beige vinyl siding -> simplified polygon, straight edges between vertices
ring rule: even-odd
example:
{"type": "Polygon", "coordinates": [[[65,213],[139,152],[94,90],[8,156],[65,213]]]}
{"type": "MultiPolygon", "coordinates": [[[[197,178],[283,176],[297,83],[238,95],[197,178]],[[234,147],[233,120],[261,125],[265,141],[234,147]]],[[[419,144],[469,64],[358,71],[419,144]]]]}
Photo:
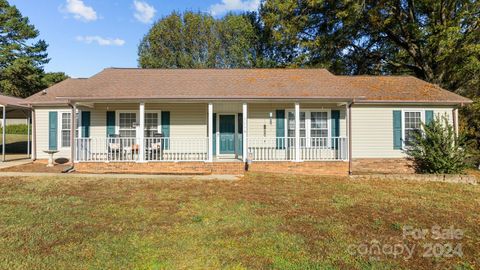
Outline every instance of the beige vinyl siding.
{"type": "Polygon", "coordinates": [[[393,149],[393,110],[433,110],[435,116],[446,115],[451,125],[453,121],[452,116],[452,107],[431,107],[409,106],[387,106],[365,105],[354,105],[352,108],[352,154],[353,158],[392,158],[405,157],[404,151],[393,149]]]}
{"type": "MultiPolygon", "coordinates": [[[[276,104],[273,103],[269,104],[263,104],[253,103],[248,105],[248,136],[252,138],[264,138],[264,125],[266,126],[265,133],[267,138],[276,138],[276,110],[285,110],[286,112],[285,117],[287,117],[287,111],[294,110],[294,103],[276,104]],[[272,113],[272,120],[270,123],[270,113],[272,113]]],[[[316,109],[321,110],[340,110],[340,136],[345,137],[347,133],[346,130],[346,115],[345,106],[340,106],[320,104],[304,104],[300,103],[300,110],[312,110],[316,109]]]]}
{"type": "MultiPolygon", "coordinates": [[[[206,138],[207,134],[207,130],[206,126],[207,120],[207,104],[188,104],[184,103],[178,104],[150,104],[146,103],[145,108],[146,112],[151,111],[170,111],[170,137],[193,138],[206,138]]],[[[94,109],[90,109],[91,113],[91,137],[106,137],[106,111],[120,111],[124,110],[131,111],[139,111],[139,104],[96,104],[94,109]]],[[[84,110],[88,110],[86,107],[84,110]]]]}
{"type": "MultiPolygon", "coordinates": [[[[71,109],[67,107],[58,107],[56,108],[36,108],[35,111],[36,131],[35,135],[36,149],[36,159],[48,159],[48,154],[42,152],[49,149],[49,111],[58,111],[58,123],[61,123],[61,112],[71,112],[71,109]]],[[[61,158],[70,159],[70,148],[65,148],[61,147],[60,141],[57,142],[57,148],[59,152],[54,155],[54,158],[57,159],[61,158]]],[[[61,138],[61,131],[57,128],[57,138],[61,138]]]]}

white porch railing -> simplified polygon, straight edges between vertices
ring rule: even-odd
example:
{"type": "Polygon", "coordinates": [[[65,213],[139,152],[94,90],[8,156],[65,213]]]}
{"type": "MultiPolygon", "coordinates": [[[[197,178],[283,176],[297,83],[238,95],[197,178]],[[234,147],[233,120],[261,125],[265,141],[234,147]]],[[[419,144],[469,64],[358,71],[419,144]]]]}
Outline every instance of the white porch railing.
{"type": "MultiPolygon", "coordinates": [[[[140,150],[141,144],[141,138],[126,138],[122,137],[102,138],[95,137],[93,138],[75,138],[76,161],[103,162],[128,162],[139,161],[141,152],[140,150]]],[[[143,144],[145,148],[143,160],[151,162],[154,161],[204,161],[207,159],[208,143],[208,138],[144,138],[143,144]]]]}
{"type": "MultiPolygon", "coordinates": [[[[336,160],[348,160],[348,155],[347,138],[343,137],[326,137],[324,138],[300,138],[300,160],[309,161],[336,160]]],[[[283,138],[248,138],[248,151],[252,156],[253,161],[268,161],[295,160],[296,154],[296,149],[295,138],[283,138]]]]}
{"type": "Polygon", "coordinates": [[[253,138],[249,137],[247,146],[248,148],[248,152],[252,157],[252,161],[279,161],[284,160],[286,161],[295,159],[295,138],[253,138]]]}
{"type": "MultiPolygon", "coordinates": [[[[148,162],[163,161],[206,161],[208,158],[208,138],[144,138],[143,145],[140,138],[123,138],[118,137],[106,138],[75,138],[75,156],[77,162],[133,162],[143,160],[148,162]],[[144,151],[140,151],[141,145],[145,147],[144,151]],[[143,159],[139,156],[144,153],[143,159]]],[[[309,161],[336,160],[348,160],[348,145],[347,138],[343,137],[329,137],[327,138],[300,138],[300,160],[309,161]]],[[[296,159],[296,149],[295,138],[248,138],[248,152],[254,161],[292,161],[296,159]]],[[[241,153],[242,146],[240,136],[236,147],[237,153],[241,153]]]]}
{"type": "Polygon", "coordinates": [[[208,138],[145,138],[145,160],[148,161],[205,161],[208,157],[208,138]]]}

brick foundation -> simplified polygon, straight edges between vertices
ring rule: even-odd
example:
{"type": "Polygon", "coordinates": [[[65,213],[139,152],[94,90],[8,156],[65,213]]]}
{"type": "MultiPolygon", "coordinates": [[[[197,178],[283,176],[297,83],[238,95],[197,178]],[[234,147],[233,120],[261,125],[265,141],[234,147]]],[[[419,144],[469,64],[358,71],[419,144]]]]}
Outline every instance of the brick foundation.
{"type": "Polygon", "coordinates": [[[378,173],[383,174],[392,173],[411,174],[416,172],[412,166],[412,162],[404,158],[360,158],[358,159],[353,159],[353,164],[352,168],[353,174],[365,174],[378,173]]]}
{"type": "Polygon", "coordinates": [[[348,175],[348,162],[340,161],[326,161],[324,162],[306,161],[304,162],[253,162],[249,167],[249,172],[257,172],[280,173],[300,174],[311,175],[348,175]]]}
{"type": "MultiPolygon", "coordinates": [[[[155,162],[149,163],[119,162],[101,163],[87,162],[74,164],[76,171],[83,173],[134,173],[157,174],[244,174],[244,163],[240,162],[214,162],[210,163],[202,162],[155,162]]],[[[253,162],[249,167],[249,172],[289,173],[294,174],[323,175],[348,175],[348,162],[338,162],[253,162]]]]}
{"type": "Polygon", "coordinates": [[[212,163],[198,162],[156,162],[146,163],[124,162],[112,162],[108,163],[98,162],[99,163],[91,162],[75,163],[75,170],[82,173],[129,173],[136,174],[134,173],[155,174],[234,174],[236,175],[244,173],[244,164],[241,162],[216,162],[212,163]]]}

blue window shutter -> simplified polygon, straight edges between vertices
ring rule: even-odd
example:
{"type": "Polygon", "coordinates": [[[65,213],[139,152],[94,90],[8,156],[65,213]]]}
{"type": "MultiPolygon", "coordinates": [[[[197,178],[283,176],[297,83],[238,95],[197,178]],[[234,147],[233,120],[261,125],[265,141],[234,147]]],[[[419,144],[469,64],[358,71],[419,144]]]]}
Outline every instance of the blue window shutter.
{"type": "Polygon", "coordinates": [[[216,118],[216,113],[213,113],[213,135],[212,133],[213,139],[213,155],[216,155],[216,125],[217,125],[216,121],[217,117],[216,118]]]}
{"type": "Polygon", "coordinates": [[[427,124],[427,125],[431,123],[433,121],[434,115],[433,110],[426,110],[425,113],[425,124],[427,124]]]}
{"type": "Polygon", "coordinates": [[[53,112],[49,112],[49,150],[57,150],[58,134],[57,136],[58,122],[58,114],[59,113],[51,111],[53,112]]]}
{"type": "MultiPolygon", "coordinates": [[[[332,110],[331,113],[331,137],[339,137],[340,135],[340,111],[338,110],[332,110]]],[[[338,139],[332,139],[332,145],[333,149],[338,149],[338,139]]]]}
{"type": "Polygon", "coordinates": [[[340,135],[340,111],[338,110],[332,110],[331,113],[331,136],[334,137],[339,137],[340,135]]]}
{"type": "Polygon", "coordinates": [[[115,111],[107,111],[106,114],[106,118],[107,130],[106,128],[107,137],[111,137],[111,136],[115,135],[115,127],[116,123],[115,118],[115,111]]]}
{"type": "Polygon", "coordinates": [[[238,137],[237,150],[239,154],[243,156],[243,113],[238,113],[238,121],[237,119],[238,125],[238,137]]]}
{"type": "Polygon", "coordinates": [[[398,110],[394,110],[393,113],[393,143],[394,149],[401,149],[402,147],[402,112],[398,110]]]}
{"type": "Polygon", "coordinates": [[[276,148],[279,149],[285,149],[285,110],[276,110],[276,138],[277,136],[276,143],[276,148]]]}
{"type": "MultiPolygon", "coordinates": [[[[162,111],[161,114],[161,124],[162,134],[164,138],[170,138],[170,112],[168,111],[162,111]]],[[[169,148],[169,139],[166,139],[164,144],[163,146],[165,150],[168,150],[169,148]]]]}
{"type": "Polygon", "coordinates": [[[81,132],[82,138],[89,138],[90,134],[90,111],[81,111],[81,132]]]}

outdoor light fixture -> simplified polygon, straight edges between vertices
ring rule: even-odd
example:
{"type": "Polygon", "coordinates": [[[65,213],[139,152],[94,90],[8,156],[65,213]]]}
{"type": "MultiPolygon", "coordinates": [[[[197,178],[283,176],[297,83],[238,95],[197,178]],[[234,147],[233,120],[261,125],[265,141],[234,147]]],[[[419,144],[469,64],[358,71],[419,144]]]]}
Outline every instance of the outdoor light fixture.
{"type": "Polygon", "coordinates": [[[270,126],[272,123],[273,113],[271,112],[269,112],[270,126]]]}

